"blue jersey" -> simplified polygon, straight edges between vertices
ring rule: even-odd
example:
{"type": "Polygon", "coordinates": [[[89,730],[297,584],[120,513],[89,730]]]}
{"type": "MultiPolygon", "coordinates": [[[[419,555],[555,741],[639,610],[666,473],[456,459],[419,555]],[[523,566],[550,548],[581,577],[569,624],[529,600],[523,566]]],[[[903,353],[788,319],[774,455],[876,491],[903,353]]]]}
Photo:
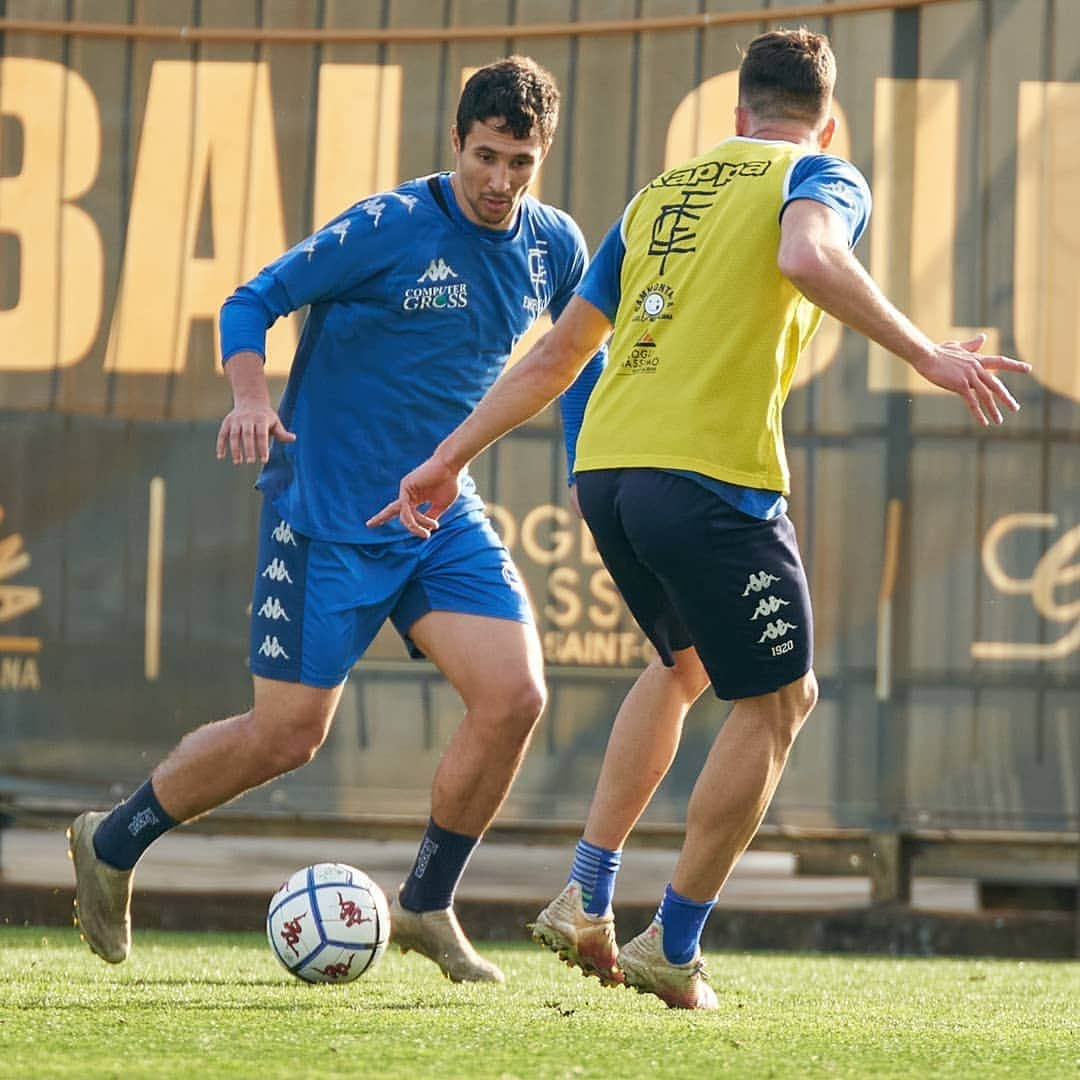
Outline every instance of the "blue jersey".
{"type": "MultiPolygon", "coordinates": [[[[308,304],[310,308],[278,412],[283,424],[297,436],[295,443],[274,443],[257,485],[287,522],[306,537],[345,543],[378,543],[400,539],[405,530],[398,522],[370,531],[364,521],[397,496],[400,478],[429,456],[439,442],[467,417],[502,370],[516,343],[544,310],[557,318],[584,274],[588,258],[582,234],[568,214],[525,196],[513,228],[495,231],[470,222],[459,209],[447,173],[412,181],[356,204],[235,291],[221,309],[222,360],[247,349],[264,355],[266,329],[279,317],[308,304]]],[[[584,404],[604,362],[599,354],[566,395],[563,409],[568,448],[572,452],[584,404]]],[[[482,506],[471,478],[465,476],[460,497],[444,515],[444,521],[482,506]]]]}

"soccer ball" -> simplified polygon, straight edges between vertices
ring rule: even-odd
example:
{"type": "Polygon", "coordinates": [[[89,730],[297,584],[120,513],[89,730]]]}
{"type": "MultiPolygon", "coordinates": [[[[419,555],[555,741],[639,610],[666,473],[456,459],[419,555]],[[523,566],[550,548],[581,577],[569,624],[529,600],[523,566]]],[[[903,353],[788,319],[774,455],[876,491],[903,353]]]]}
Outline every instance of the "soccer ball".
{"type": "Polygon", "coordinates": [[[380,888],[362,871],[342,863],[320,863],[297,871],[275,893],[269,905],[266,924],[268,940],[276,957],[289,972],[302,980],[313,983],[342,983],[354,980],[369,970],[384,953],[389,938],[390,922],[386,897],[380,888]]]}

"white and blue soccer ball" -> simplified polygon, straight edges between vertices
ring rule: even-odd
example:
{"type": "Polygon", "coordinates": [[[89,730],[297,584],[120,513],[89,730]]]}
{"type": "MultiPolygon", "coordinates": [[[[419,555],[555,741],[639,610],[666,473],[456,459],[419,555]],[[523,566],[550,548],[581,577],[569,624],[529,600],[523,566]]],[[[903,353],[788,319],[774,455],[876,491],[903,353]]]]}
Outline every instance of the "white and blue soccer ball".
{"type": "Polygon", "coordinates": [[[349,865],[338,863],[320,863],[298,870],[275,893],[269,905],[266,924],[268,940],[276,957],[291,974],[309,983],[345,983],[356,979],[371,969],[385,952],[390,932],[390,920],[386,895],[365,873],[349,865]]]}

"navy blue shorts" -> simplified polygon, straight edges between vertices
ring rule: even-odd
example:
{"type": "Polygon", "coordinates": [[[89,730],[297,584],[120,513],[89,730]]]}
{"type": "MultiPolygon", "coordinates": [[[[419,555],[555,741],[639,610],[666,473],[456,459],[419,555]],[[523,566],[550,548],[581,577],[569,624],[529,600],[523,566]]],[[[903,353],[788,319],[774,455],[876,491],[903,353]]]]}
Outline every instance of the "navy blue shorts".
{"type": "Polygon", "coordinates": [[[588,470],[577,475],[579,503],[602,558],[632,614],[667,666],[673,665],[673,653],[694,645],[718,697],[729,700],[770,693],[804,676],[812,668],[812,615],[808,587],[792,524],[785,514],[764,522],[741,512],[693,480],[654,468],[588,470]]]}
{"type": "Polygon", "coordinates": [[[250,671],[262,677],[327,688],[339,686],[389,617],[415,659],[422,656],[407,635],[416,620],[433,610],[490,616],[530,624],[534,621],[527,594],[509,553],[480,509],[449,520],[426,541],[412,536],[386,543],[362,545],[317,541],[295,532],[268,501],[264,500],[251,618],[250,671]]]}

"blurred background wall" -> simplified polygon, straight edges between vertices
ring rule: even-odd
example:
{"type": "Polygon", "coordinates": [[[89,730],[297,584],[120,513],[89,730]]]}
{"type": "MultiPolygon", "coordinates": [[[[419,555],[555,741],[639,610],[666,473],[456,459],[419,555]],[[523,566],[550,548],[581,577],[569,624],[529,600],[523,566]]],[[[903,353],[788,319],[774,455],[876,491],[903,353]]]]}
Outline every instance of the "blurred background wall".
{"type": "MultiPolygon", "coordinates": [[[[235,285],[346,206],[401,180],[452,166],[448,133],[462,80],[477,66],[513,51],[531,54],[555,73],[564,94],[561,127],[538,181],[538,195],[574,214],[594,247],[630,197],[658,171],[731,135],[739,49],[789,5],[729,0],[6,0],[0,21],[0,782],[23,792],[93,798],[124,794],[189,727],[249,706],[246,639],[257,511],[253,471],[214,461],[213,440],[230,400],[217,357],[215,312],[235,285]],[[729,24],[722,17],[759,7],[760,19],[729,24]],[[617,32],[594,33],[598,23],[635,23],[617,32]],[[528,30],[559,24],[562,33],[530,37],[528,30]]],[[[768,821],[781,824],[1076,829],[1080,814],[1080,116],[1080,5],[1067,0],[956,0],[850,14],[825,1],[793,21],[830,34],[839,62],[837,148],[871,179],[876,215],[857,252],[899,304],[938,339],[988,330],[992,347],[1032,362],[1033,376],[1008,380],[1024,410],[993,433],[978,432],[961,405],[911,378],[902,363],[829,323],[804,361],[785,413],[794,484],[791,504],[815,598],[820,704],[800,739],[768,821]]],[[[486,453],[473,471],[528,584],[541,622],[552,699],[504,820],[575,820],[585,812],[613,713],[648,652],[568,503],[558,418],[551,410],[486,453]]],[[[456,696],[428,665],[409,662],[395,634],[385,632],[353,673],[330,742],[311,766],[243,800],[246,807],[368,814],[422,813],[435,761],[460,712],[456,696]]],[[[694,707],[676,764],[649,813],[653,822],[680,822],[691,781],[727,707],[711,699],[694,707]]],[[[280,391],[300,324],[297,316],[272,331],[268,367],[280,391]]]]}

